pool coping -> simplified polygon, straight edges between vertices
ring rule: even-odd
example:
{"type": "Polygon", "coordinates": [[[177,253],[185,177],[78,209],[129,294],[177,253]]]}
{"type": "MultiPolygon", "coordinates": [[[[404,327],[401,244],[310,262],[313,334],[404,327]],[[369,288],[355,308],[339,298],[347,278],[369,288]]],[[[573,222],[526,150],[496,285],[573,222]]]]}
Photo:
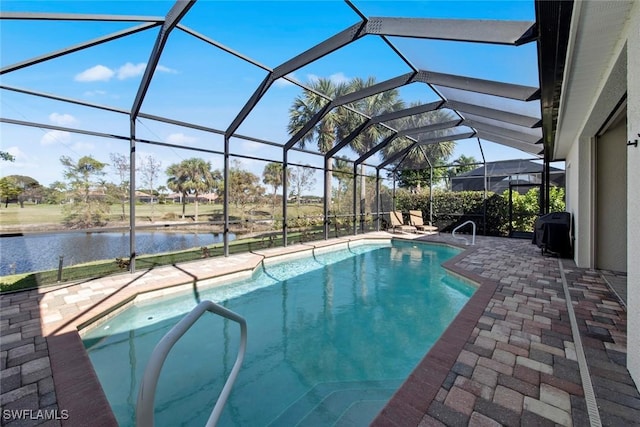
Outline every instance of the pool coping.
{"type": "MultiPolygon", "coordinates": [[[[148,270],[131,274],[126,273],[114,276],[122,282],[122,286],[97,303],[88,305],[78,314],[71,319],[48,320],[46,315],[42,317],[42,330],[48,346],[52,375],[59,407],[68,411],[69,416],[67,420],[61,420],[61,425],[86,426],[100,425],[105,427],[118,425],[115,417],[83,344],[80,330],[90,324],[103,317],[118,311],[141,295],[156,292],[165,292],[174,293],[176,288],[182,288],[191,284],[184,280],[185,275],[177,275],[173,284],[154,285],[147,282],[138,287],[136,281],[143,280],[148,270]]],[[[241,258],[241,262],[233,266],[226,265],[214,275],[209,277],[198,277],[188,272],[189,263],[181,264],[180,268],[193,283],[203,280],[216,279],[222,284],[227,282],[225,276],[245,273],[252,274],[265,260],[278,258],[282,260],[304,256],[304,252],[331,247],[348,246],[351,242],[374,241],[409,241],[413,239],[384,233],[364,235],[302,244],[309,248],[301,251],[300,244],[281,248],[273,248],[262,251],[234,255],[234,259],[241,258]]],[[[46,288],[45,296],[40,303],[45,312],[47,307],[46,294],[52,294],[73,286],[78,286],[78,283],[54,288],[46,288]]],[[[432,244],[457,247],[448,243],[432,242],[421,242],[432,244]]],[[[209,258],[206,262],[221,261],[220,258],[209,258]]],[[[464,251],[451,259],[456,259],[465,253],[464,251]]]]}
{"type": "MultiPolygon", "coordinates": [[[[449,366],[451,354],[460,353],[434,398],[410,396],[406,407],[396,400],[407,388],[400,387],[374,422],[379,425],[519,425],[523,422],[533,425],[588,425],[591,419],[582,384],[583,370],[576,361],[578,334],[584,347],[590,377],[595,389],[597,406],[603,425],[623,424],[640,419],[640,394],[626,367],[627,312],[609,288],[600,271],[577,267],[571,260],[559,263],[556,258],[542,255],[529,241],[478,236],[475,248],[463,247],[464,252],[447,263],[449,274],[475,279],[481,286],[494,283],[496,288],[461,352],[445,341],[448,330],[429,357],[437,356],[437,348],[446,345],[432,363],[439,364],[441,371],[449,366]],[[577,333],[569,326],[568,313],[573,308],[580,329],[577,333]],[[429,407],[419,422],[415,408],[429,407]],[[391,411],[404,409],[410,413],[390,415],[391,411]]],[[[73,323],[79,315],[113,295],[123,299],[123,287],[135,292],[150,284],[182,279],[182,283],[217,274],[242,260],[253,259],[257,254],[239,254],[228,258],[210,258],[142,273],[113,275],[60,286],[0,295],[0,362],[3,409],[42,410],[57,417],[46,425],[117,425],[73,323]],[[67,389],[84,388],[75,397],[65,398],[67,389]],[[61,366],[78,371],[64,378],[61,366]],[[56,356],[56,345],[68,352],[56,356]],[[53,343],[53,353],[50,361],[48,341],[53,343]]],[[[426,240],[431,243],[461,247],[448,233],[420,236],[368,233],[365,237],[426,240]]],[[[430,371],[418,370],[405,380],[405,385],[438,382],[430,371]]],[[[454,325],[453,341],[463,331],[454,325]]],[[[36,425],[27,421],[16,424],[36,425]]]]}
{"type": "Polygon", "coordinates": [[[445,245],[460,247],[465,250],[442,264],[445,269],[477,284],[478,288],[433,346],[422,359],[372,422],[370,426],[380,426],[397,425],[402,426],[419,425],[466,343],[476,325],[497,289],[497,282],[466,270],[455,265],[460,261],[476,252],[478,248],[469,248],[445,243],[445,245]]]}

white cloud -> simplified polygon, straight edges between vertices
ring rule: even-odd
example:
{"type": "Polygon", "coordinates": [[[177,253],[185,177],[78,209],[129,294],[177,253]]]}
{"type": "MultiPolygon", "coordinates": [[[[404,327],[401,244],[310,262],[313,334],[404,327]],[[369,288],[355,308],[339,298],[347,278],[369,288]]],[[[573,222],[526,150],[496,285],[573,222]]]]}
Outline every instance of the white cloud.
{"type": "MultiPolygon", "coordinates": [[[[294,86],[294,84],[283,78],[280,78],[274,82],[274,86],[280,88],[294,86]]],[[[291,79],[297,80],[297,78],[294,73],[290,73],[285,77],[293,78],[291,79]]]]}
{"type": "Polygon", "coordinates": [[[22,159],[26,159],[27,157],[25,153],[21,151],[19,147],[16,146],[12,146],[5,149],[5,151],[9,153],[11,155],[18,161],[22,159]]]}
{"type": "Polygon", "coordinates": [[[75,81],[84,82],[104,81],[108,81],[115,75],[114,71],[107,67],[102,65],[97,65],[76,75],[74,78],[75,81]]]}
{"type": "Polygon", "coordinates": [[[249,141],[243,140],[242,143],[242,148],[243,152],[249,152],[254,153],[257,151],[261,150],[264,146],[263,144],[253,141],[249,141]]]}
{"type": "Polygon", "coordinates": [[[76,142],[73,146],[72,148],[76,151],[90,151],[94,149],[95,145],[91,143],[81,142],[76,142]]]}
{"type": "Polygon", "coordinates": [[[158,65],[156,68],[156,71],[159,71],[172,74],[176,74],[179,72],[176,70],[162,65],[158,65]]]}
{"type": "Polygon", "coordinates": [[[70,141],[71,136],[69,132],[57,130],[52,130],[45,133],[39,142],[43,145],[52,145],[58,143],[65,143],[70,141]]]}
{"type": "Polygon", "coordinates": [[[107,92],[102,90],[95,90],[91,91],[86,91],[85,90],[84,95],[89,97],[96,96],[102,96],[107,94],[107,92]]]}
{"type": "MultiPolygon", "coordinates": [[[[332,74],[327,78],[335,84],[340,84],[349,82],[351,79],[348,77],[342,72],[332,74]]],[[[307,78],[309,82],[316,82],[318,81],[320,77],[314,74],[307,74],[307,78]]]]}
{"type": "MultiPolygon", "coordinates": [[[[136,77],[143,75],[146,68],[146,63],[136,63],[128,62],[114,70],[108,67],[101,65],[97,65],[78,74],[73,79],[80,82],[110,81],[114,76],[119,80],[123,80],[136,77]]],[[[157,65],[156,70],[161,72],[175,74],[179,72],[177,70],[161,65],[157,65]]],[[[97,94],[102,95],[106,94],[106,92],[97,90],[85,92],[85,95],[90,96],[97,94]]]]}
{"type": "Polygon", "coordinates": [[[48,116],[51,123],[61,126],[66,126],[70,125],[75,124],[78,122],[76,118],[69,114],[60,114],[56,112],[53,113],[48,116]]]}
{"type": "Polygon", "coordinates": [[[166,141],[167,143],[181,145],[188,144],[196,142],[199,138],[188,136],[182,133],[174,133],[167,136],[166,141]]]}
{"type": "Polygon", "coordinates": [[[129,78],[140,76],[144,73],[146,67],[146,63],[141,63],[135,64],[128,62],[122,66],[118,68],[117,73],[117,79],[122,80],[129,78]]]}

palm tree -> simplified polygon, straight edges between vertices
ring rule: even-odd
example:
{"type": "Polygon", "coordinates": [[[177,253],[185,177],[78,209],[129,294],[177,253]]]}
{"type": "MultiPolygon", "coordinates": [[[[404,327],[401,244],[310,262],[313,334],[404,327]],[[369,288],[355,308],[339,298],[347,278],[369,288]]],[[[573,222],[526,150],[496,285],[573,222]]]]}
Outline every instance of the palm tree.
{"type": "Polygon", "coordinates": [[[185,160],[178,164],[170,165],[167,169],[166,173],[169,177],[167,182],[169,188],[174,191],[182,193],[182,218],[184,218],[185,212],[186,196],[193,193],[195,200],[195,221],[198,221],[198,199],[199,195],[212,189],[215,185],[216,180],[211,170],[211,163],[198,158],[191,158],[185,160]]]}
{"type": "MultiPolygon", "coordinates": [[[[299,144],[302,149],[309,143],[316,142],[318,149],[321,153],[327,153],[341,137],[345,136],[348,128],[345,124],[350,118],[346,113],[346,109],[338,107],[332,110],[323,117],[314,128],[301,138],[299,144]]],[[[306,91],[303,95],[296,97],[289,111],[289,123],[287,129],[290,135],[294,135],[319,111],[329,102],[326,98],[310,91],[306,91]]],[[[334,99],[349,92],[349,86],[343,83],[336,84],[332,80],[325,78],[321,78],[309,82],[309,86],[315,91],[334,99]]],[[[331,187],[333,163],[330,159],[326,176],[327,189],[331,187]]]]}
{"type": "Polygon", "coordinates": [[[195,221],[198,221],[198,211],[199,203],[198,199],[199,195],[210,191],[215,185],[215,179],[211,171],[211,163],[198,158],[193,158],[185,160],[189,179],[187,180],[186,185],[195,198],[195,221]]]}
{"type": "Polygon", "coordinates": [[[338,181],[338,187],[336,191],[336,212],[340,214],[340,203],[342,199],[343,195],[343,189],[345,194],[346,194],[349,186],[349,182],[353,175],[353,170],[352,163],[348,161],[348,159],[340,157],[336,157],[335,160],[334,171],[334,175],[338,181]]]}
{"type": "Polygon", "coordinates": [[[167,187],[173,191],[181,194],[182,210],[182,217],[184,220],[185,214],[185,207],[187,198],[188,190],[187,186],[185,184],[188,178],[187,173],[184,167],[184,162],[181,163],[173,164],[168,167],[165,172],[168,177],[167,182],[167,187]]]}
{"type": "MultiPolygon", "coordinates": [[[[276,199],[278,188],[283,185],[282,172],[283,168],[281,163],[271,162],[266,165],[263,171],[262,175],[264,184],[269,185],[273,187],[272,211],[272,215],[274,214],[275,210],[276,199]]],[[[287,180],[289,180],[290,175],[290,171],[287,169],[287,180]]]]}
{"type": "MultiPolygon", "coordinates": [[[[433,166],[440,166],[445,164],[447,160],[453,153],[455,149],[455,141],[447,141],[434,144],[423,145],[410,151],[404,159],[399,159],[394,162],[397,166],[401,160],[406,169],[410,168],[428,171],[425,167],[426,161],[423,155],[426,155],[433,166]]],[[[436,123],[445,122],[453,118],[452,114],[442,110],[436,110],[431,112],[415,116],[411,116],[403,119],[399,125],[400,129],[408,129],[421,127],[436,123]]],[[[414,142],[404,137],[395,140],[382,150],[383,158],[387,159],[414,143],[414,142]]],[[[430,133],[430,137],[446,136],[450,132],[448,129],[439,130],[430,133]]],[[[419,179],[417,182],[419,188],[422,183],[428,184],[428,174],[423,174],[425,179],[419,179]]],[[[438,170],[434,170],[434,177],[439,174],[438,170]]],[[[419,105],[417,103],[412,103],[411,107],[419,105]]]]}
{"type": "MultiPolygon", "coordinates": [[[[374,117],[383,114],[399,110],[404,108],[404,102],[399,97],[398,91],[394,89],[373,95],[358,101],[355,106],[356,109],[370,117],[374,117]]],[[[355,139],[351,144],[351,148],[361,156],[366,153],[382,140],[386,135],[379,126],[370,126],[355,139]]],[[[354,78],[350,83],[350,91],[359,91],[377,83],[375,77],[369,77],[368,79],[354,78]]],[[[365,167],[363,163],[360,166],[361,183],[360,188],[360,206],[361,212],[364,212],[364,206],[366,194],[366,184],[365,167]]]]}
{"type": "Polygon", "coordinates": [[[453,169],[455,175],[461,174],[472,170],[476,167],[475,164],[479,162],[472,156],[466,156],[462,154],[452,162],[456,165],[453,169]]]}

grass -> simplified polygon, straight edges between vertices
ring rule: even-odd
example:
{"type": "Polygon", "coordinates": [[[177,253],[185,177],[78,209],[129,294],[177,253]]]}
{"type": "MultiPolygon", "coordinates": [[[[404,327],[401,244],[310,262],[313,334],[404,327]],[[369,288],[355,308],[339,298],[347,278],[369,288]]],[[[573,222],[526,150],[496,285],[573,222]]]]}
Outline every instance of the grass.
{"type": "MultiPolygon", "coordinates": [[[[9,227],[12,231],[37,226],[46,226],[64,229],[63,222],[64,218],[61,205],[38,204],[40,205],[25,204],[24,209],[14,203],[5,208],[3,204],[0,208],[0,225],[5,230],[9,227]]],[[[136,224],[145,225],[151,224],[152,212],[154,221],[173,220],[179,220],[182,213],[182,204],[137,204],[136,209],[136,224]]],[[[234,218],[247,219],[263,219],[270,216],[273,209],[272,205],[254,204],[245,206],[244,210],[230,203],[230,216],[234,218]]],[[[223,216],[223,204],[199,204],[199,221],[216,220],[223,216]]],[[[322,215],[322,205],[309,204],[298,207],[294,205],[289,206],[288,211],[289,217],[322,215]]],[[[107,226],[111,226],[122,223],[122,210],[120,205],[112,205],[107,226]]],[[[191,219],[195,214],[195,204],[187,204],[185,213],[191,219]]],[[[276,206],[274,213],[276,219],[282,218],[282,206],[276,206]]],[[[129,206],[125,205],[125,223],[128,223],[129,213],[129,206]]]]}

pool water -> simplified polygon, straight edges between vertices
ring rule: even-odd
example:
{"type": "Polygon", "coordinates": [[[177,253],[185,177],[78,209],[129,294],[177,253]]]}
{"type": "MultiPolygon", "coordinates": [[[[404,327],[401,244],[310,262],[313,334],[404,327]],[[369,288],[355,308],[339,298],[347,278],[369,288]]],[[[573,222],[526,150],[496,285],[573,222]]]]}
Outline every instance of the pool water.
{"type": "MultiPolygon", "coordinates": [[[[174,298],[135,304],[110,320],[83,334],[84,343],[120,426],[135,426],[135,409],[139,384],[151,352],[161,337],[201,300],[210,299],[246,317],[248,326],[248,342],[245,360],[219,424],[224,426],[297,425],[368,425],[469,299],[475,288],[446,273],[440,264],[460,252],[453,248],[394,241],[392,245],[363,245],[303,259],[268,265],[244,281],[174,298]]],[[[155,421],[158,426],[197,426],[205,424],[236,358],[239,340],[239,326],[207,312],[176,344],[164,364],[156,392],[155,421]]]]}

